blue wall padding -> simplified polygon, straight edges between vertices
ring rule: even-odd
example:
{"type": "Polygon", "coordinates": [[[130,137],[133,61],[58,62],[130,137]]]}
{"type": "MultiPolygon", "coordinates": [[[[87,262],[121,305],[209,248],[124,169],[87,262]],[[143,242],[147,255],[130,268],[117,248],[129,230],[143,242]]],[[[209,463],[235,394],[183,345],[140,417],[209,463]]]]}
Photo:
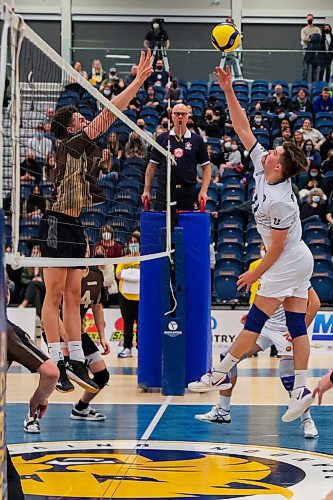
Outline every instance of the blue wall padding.
{"type": "Polygon", "coordinates": [[[210,368],[212,360],[211,317],[210,261],[209,249],[210,241],[210,217],[208,213],[185,213],[179,215],[179,226],[184,228],[185,269],[186,319],[187,344],[186,349],[186,384],[192,381],[196,380],[210,368]]]}

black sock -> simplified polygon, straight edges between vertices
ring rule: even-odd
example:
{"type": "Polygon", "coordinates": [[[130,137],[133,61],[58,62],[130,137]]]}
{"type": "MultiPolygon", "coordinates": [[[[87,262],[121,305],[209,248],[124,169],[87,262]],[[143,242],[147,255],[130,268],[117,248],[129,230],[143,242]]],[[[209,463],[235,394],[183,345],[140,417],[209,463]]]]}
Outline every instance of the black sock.
{"type": "Polygon", "coordinates": [[[80,411],[84,410],[88,408],[89,404],[81,401],[80,399],[79,402],[75,405],[75,409],[79,411],[80,411]]]}

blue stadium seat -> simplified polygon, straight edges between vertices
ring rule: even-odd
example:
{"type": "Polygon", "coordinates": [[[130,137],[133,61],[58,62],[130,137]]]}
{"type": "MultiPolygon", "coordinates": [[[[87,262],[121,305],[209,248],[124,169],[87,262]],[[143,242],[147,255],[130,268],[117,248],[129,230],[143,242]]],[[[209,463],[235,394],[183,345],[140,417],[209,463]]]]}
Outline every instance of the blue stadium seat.
{"type": "Polygon", "coordinates": [[[186,98],[188,101],[188,99],[199,96],[200,97],[204,97],[202,98],[206,99],[207,91],[201,87],[191,87],[189,91],[188,90],[186,98]]]}
{"type": "MultiPolygon", "coordinates": [[[[314,256],[317,255],[326,254],[330,253],[330,246],[328,243],[324,242],[313,242],[311,243],[307,243],[307,244],[309,247],[314,256]]],[[[324,238],[323,241],[325,241],[324,238]]]]}
{"type": "Polygon", "coordinates": [[[238,220],[232,219],[226,219],[219,222],[218,227],[218,231],[219,231],[225,228],[228,229],[237,229],[241,231],[243,231],[243,223],[238,220]]]}
{"type": "Polygon", "coordinates": [[[192,106],[195,105],[204,107],[204,106],[206,102],[206,98],[202,95],[200,95],[196,94],[193,98],[193,96],[187,97],[186,102],[192,106]]]}
{"type": "Polygon", "coordinates": [[[326,272],[330,272],[332,269],[331,255],[327,253],[323,253],[325,254],[318,254],[314,255],[314,272],[317,273],[326,272]]]}
{"type": "Polygon", "coordinates": [[[333,129],[333,122],[332,125],[318,125],[317,128],[321,133],[325,136],[329,135],[330,133],[333,129]]]}
{"type": "Polygon", "coordinates": [[[32,238],[38,238],[39,232],[39,224],[40,218],[39,221],[36,217],[36,223],[30,223],[22,221],[21,220],[20,227],[20,240],[24,241],[25,240],[29,240],[32,238]]]}
{"type": "Polygon", "coordinates": [[[303,237],[307,236],[305,235],[310,235],[315,238],[328,238],[328,229],[327,224],[319,222],[315,223],[311,222],[309,222],[304,225],[303,230],[303,237]]]}
{"type": "Polygon", "coordinates": [[[206,89],[207,91],[208,87],[208,83],[206,81],[202,80],[192,80],[190,88],[193,86],[198,86],[196,87],[200,86],[206,89]]]}
{"type": "Polygon", "coordinates": [[[144,107],[141,111],[140,116],[140,118],[147,119],[145,118],[151,117],[155,118],[158,123],[159,117],[159,113],[155,110],[148,107],[144,107]]]}
{"type": "Polygon", "coordinates": [[[125,109],[123,112],[128,118],[134,122],[136,122],[137,116],[137,115],[135,111],[131,109],[125,109]]]}
{"type": "Polygon", "coordinates": [[[28,200],[29,197],[32,191],[32,189],[35,183],[35,181],[32,182],[28,181],[21,181],[20,186],[20,195],[22,199],[27,200],[28,200]]]}
{"type": "Polygon", "coordinates": [[[259,250],[259,249],[256,251],[247,252],[245,258],[245,269],[248,269],[251,263],[261,258],[261,256],[259,250]]]}
{"type": "Polygon", "coordinates": [[[333,295],[333,276],[331,272],[323,272],[321,273],[315,273],[312,275],[311,282],[313,287],[317,293],[321,302],[331,302],[333,295]]]}
{"type": "Polygon", "coordinates": [[[287,81],[281,80],[274,80],[271,85],[271,92],[274,92],[274,89],[275,85],[279,84],[282,86],[283,90],[283,92],[287,95],[289,95],[289,85],[287,81]]]}
{"type": "Polygon", "coordinates": [[[303,239],[307,245],[314,245],[318,244],[330,246],[330,242],[327,235],[323,237],[324,236],[320,236],[314,235],[310,232],[305,232],[303,235],[303,239]]]}
{"type": "Polygon", "coordinates": [[[234,254],[226,254],[222,255],[218,255],[216,259],[215,270],[216,271],[234,271],[237,275],[241,274],[242,270],[242,265],[241,261],[238,260],[236,255],[234,254]]]}
{"type": "Polygon", "coordinates": [[[267,89],[269,88],[269,84],[268,81],[260,79],[257,79],[252,82],[251,90],[252,89],[258,87],[267,88],[267,89]]]}
{"type": "Polygon", "coordinates": [[[219,224],[218,231],[218,241],[222,243],[224,238],[235,238],[241,243],[243,243],[243,230],[238,227],[224,227],[220,225],[219,224]]]}
{"type": "Polygon", "coordinates": [[[83,210],[80,216],[80,220],[84,226],[96,227],[100,229],[103,224],[105,223],[106,219],[104,214],[97,211],[91,210],[83,210]]]}
{"type": "Polygon", "coordinates": [[[238,298],[237,285],[238,275],[233,271],[218,271],[214,273],[214,286],[216,294],[218,298],[225,301],[229,301],[234,300],[238,298]]]}
{"type": "Polygon", "coordinates": [[[142,184],[140,181],[139,183],[137,179],[122,178],[118,184],[117,187],[117,193],[124,191],[122,190],[132,189],[133,191],[133,195],[138,193],[142,188],[142,184]]]}
{"type": "Polygon", "coordinates": [[[206,145],[210,144],[213,148],[214,153],[219,153],[221,148],[222,143],[221,139],[213,137],[208,137],[207,140],[206,145]]]}
{"type": "MultiPolygon", "coordinates": [[[[218,198],[218,194],[219,192],[218,188],[216,184],[211,183],[208,188],[207,193],[210,199],[216,202],[217,202],[218,198]]],[[[201,188],[201,183],[200,186],[201,188]]]]}
{"type": "Polygon", "coordinates": [[[225,254],[232,253],[236,254],[239,261],[242,261],[243,253],[243,242],[239,240],[236,238],[223,238],[222,241],[218,242],[217,247],[218,254],[225,254]]]}
{"type": "Polygon", "coordinates": [[[232,188],[230,184],[228,185],[223,186],[222,191],[222,199],[223,201],[233,199],[233,200],[237,199],[235,197],[241,201],[239,202],[244,202],[245,198],[244,188],[243,190],[241,187],[236,187],[238,188],[233,187],[232,188]]]}

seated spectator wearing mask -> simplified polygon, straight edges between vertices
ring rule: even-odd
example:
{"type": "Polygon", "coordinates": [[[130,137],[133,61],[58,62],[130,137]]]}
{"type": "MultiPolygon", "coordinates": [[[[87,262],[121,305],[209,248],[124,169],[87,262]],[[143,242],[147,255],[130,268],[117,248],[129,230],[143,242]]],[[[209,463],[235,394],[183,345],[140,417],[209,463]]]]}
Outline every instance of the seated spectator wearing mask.
{"type": "Polygon", "coordinates": [[[125,157],[126,159],[133,158],[142,158],[142,159],[146,158],[147,154],[147,148],[145,144],[143,142],[141,138],[136,132],[132,132],[129,137],[129,139],[125,146],[125,157]]]}
{"type": "Polygon", "coordinates": [[[31,150],[27,150],[25,154],[25,159],[21,162],[20,167],[20,172],[21,180],[25,180],[29,181],[34,180],[40,180],[41,176],[41,169],[35,158],[35,152],[31,150]]]}
{"type": "MultiPolygon", "coordinates": [[[[118,287],[117,282],[115,278],[115,268],[113,264],[104,264],[96,266],[103,272],[103,284],[106,289],[108,293],[108,297],[107,304],[103,304],[103,306],[110,305],[118,305],[118,287]]],[[[101,245],[95,245],[94,249],[94,253],[93,258],[106,258],[106,253],[104,247],[101,245]]]]}
{"type": "Polygon", "coordinates": [[[236,140],[232,140],[231,137],[226,136],[224,139],[224,154],[225,164],[221,164],[219,168],[221,179],[223,175],[224,169],[233,169],[239,173],[242,171],[243,167],[241,160],[241,155],[238,144],[236,140]]]}
{"type": "Polygon", "coordinates": [[[320,131],[312,127],[311,121],[309,118],[305,118],[303,122],[303,124],[300,130],[302,132],[304,140],[311,139],[313,143],[316,150],[320,150],[321,145],[325,142],[325,138],[324,137],[320,131]]]}
{"type": "Polygon", "coordinates": [[[209,108],[213,110],[216,116],[220,116],[220,120],[222,120],[224,125],[226,117],[225,109],[222,103],[223,102],[218,101],[218,99],[216,95],[212,95],[208,97],[207,108],[209,108]]]}
{"type": "Polygon", "coordinates": [[[255,105],[255,110],[264,110],[274,114],[276,113],[277,109],[279,109],[287,113],[290,111],[291,103],[289,97],[283,93],[283,88],[280,84],[276,84],[274,88],[274,92],[265,101],[259,102],[255,105]]]}
{"type": "Polygon", "coordinates": [[[164,87],[167,85],[168,81],[168,73],[164,68],[164,64],[162,59],[157,59],[154,72],[153,72],[151,76],[149,77],[147,82],[148,86],[159,86],[164,87]]]}
{"type": "Polygon", "coordinates": [[[207,108],[205,112],[205,115],[200,127],[203,132],[205,132],[206,137],[210,137],[219,138],[223,135],[224,120],[222,120],[220,115],[215,114],[213,109],[207,108]]]}
{"type": "Polygon", "coordinates": [[[171,106],[175,106],[177,104],[181,104],[183,101],[184,97],[183,92],[183,88],[179,87],[177,78],[173,78],[171,82],[171,83],[170,87],[165,90],[164,103],[168,103],[168,99],[170,98],[170,100],[171,106]]]}
{"type": "Polygon", "coordinates": [[[328,153],[330,149],[333,149],[333,130],[331,130],[329,134],[327,136],[325,140],[322,144],[320,148],[320,152],[322,161],[326,160],[328,153]]]}
{"type": "Polygon", "coordinates": [[[27,206],[26,210],[26,214],[34,218],[41,218],[46,209],[46,201],[42,194],[41,190],[38,184],[35,184],[27,201],[27,206]]]}
{"type": "Polygon", "coordinates": [[[119,84],[115,87],[118,88],[119,86],[120,91],[117,93],[120,93],[125,87],[124,81],[118,75],[116,68],[112,67],[113,68],[110,68],[108,77],[103,80],[100,86],[100,91],[103,92],[103,89],[107,86],[113,87],[115,83],[119,84]]]}
{"type": "MultiPolygon", "coordinates": [[[[219,197],[220,199],[220,194],[223,186],[224,185],[220,183],[219,173],[219,169],[217,165],[213,162],[214,158],[213,149],[212,145],[208,144],[207,143],[206,148],[211,166],[211,177],[210,184],[216,185],[218,188],[219,197]]],[[[202,184],[203,173],[203,169],[201,165],[197,165],[197,175],[196,179],[198,184],[202,184]]]]}
{"type": "Polygon", "coordinates": [[[258,130],[267,130],[269,127],[268,121],[267,120],[263,120],[263,116],[261,112],[259,111],[257,111],[251,121],[251,128],[253,131],[258,130]]]}
{"type": "Polygon", "coordinates": [[[321,166],[321,170],[323,171],[324,175],[328,172],[333,171],[333,148],[328,151],[327,157],[321,166]]]}
{"type": "Polygon", "coordinates": [[[42,166],[47,157],[53,150],[53,145],[52,141],[44,136],[44,127],[42,123],[37,124],[35,137],[28,139],[28,146],[29,150],[35,151],[35,158],[37,162],[41,164],[39,170],[39,177],[38,181],[39,183],[42,166]]]}
{"type": "Polygon", "coordinates": [[[321,157],[319,152],[315,150],[314,145],[311,139],[304,140],[304,144],[302,149],[307,159],[309,167],[311,166],[315,166],[319,168],[321,164],[321,157]]]}
{"type": "Polygon", "coordinates": [[[146,127],[146,124],[144,118],[141,118],[139,117],[136,122],[136,125],[143,131],[151,137],[153,137],[152,131],[151,133],[146,127]]]}
{"type": "Polygon", "coordinates": [[[304,112],[309,112],[313,113],[313,106],[305,90],[305,89],[302,88],[298,90],[297,94],[292,100],[291,106],[291,110],[295,113],[304,112]]]}
{"type": "Polygon", "coordinates": [[[328,211],[326,205],[324,192],[319,188],[312,188],[308,195],[307,202],[301,206],[300,215],[302,223],[310,222],[309,217],[312,221],[316,220],[312,217],[317,216],[321,222],[326,223],[328,218],[326,216],[328,211]]]}
{"type": "Polygon", "coordinates": [[[282,133],[283,129],[288,128],[292,129],[292,128],[291,124],[284,111],[280,109],[277,109],[277,111],[273,118],[271,130],[272,130],[271,135],[274,140],[277,137],[282,135],[282,133]]]}
{"type": "Polygon", "coordinates": [[[123,254],[123,249],[121,244],[113,239],[113,227],[109,224],[104,224],[100,230],[100,240],[94,244],[94,250],[98,246],[103,246],[105,253],[106,257],[121,257],[123,254]]]}
{"type": "Polygon", "coordinates": [[[303,192],[303,190],[309,191],[314,188],[317,187],[323,190],[325,185],[321,174],[319,168],[313,165],[310,165],[308,170],[307,177],[304,179],[300,178],[300,182],[299,189],[300,187],[299,196],[300,198],[304,198],[304,196],[307,196],[308,192],[303,192]]]}
{"type": "Polygon", "coordinates": [[[319,112],[332,112],[333,110],[333,97],[330,96],[330,88],[326,87],[322,89],[321,95],[316,97],[313,102],[313,104],[314,110],[316,114],[319,112]]]}
{"type": "Polygon", "coordinates": [[[274,149],[279,146],[280,146],[286,141],[291,141],[292,139],[292,132],[290,128],[289,127],[283,129],[280,136],[274,139],[273,143],[273,147],[274,149]]]}
{"type": "Polygon", "coordinates": [[[156,95],[155,88],[152,86],[148,86],[147,91],[147,100],[145,104],[148,108],[156,110],[160,115],[162,109],[160,101],[156,95]]]}

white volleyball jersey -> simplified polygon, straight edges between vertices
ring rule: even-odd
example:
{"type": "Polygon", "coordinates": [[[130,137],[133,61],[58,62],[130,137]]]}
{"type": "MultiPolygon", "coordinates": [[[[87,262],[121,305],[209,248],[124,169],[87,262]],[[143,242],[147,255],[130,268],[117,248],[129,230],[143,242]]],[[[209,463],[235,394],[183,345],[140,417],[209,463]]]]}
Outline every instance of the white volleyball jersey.
{"type": "Polygon", "coordinates": [[[284,250],[284,254],[289,249],[294,248],[300,243],[302,235],[302,230],[297,201],[292,189],[290,179],[276,184],[269,184],[265,178],[262,160],[268,153],[259,142],[256,142],[249,152],[252,161],[254,165],[254,170],[255,188],[253,209],[258,231],[262,238],[267,249],[270,246],[272,229],[281,230],[289,229],[288,236],[284,250]]]}

